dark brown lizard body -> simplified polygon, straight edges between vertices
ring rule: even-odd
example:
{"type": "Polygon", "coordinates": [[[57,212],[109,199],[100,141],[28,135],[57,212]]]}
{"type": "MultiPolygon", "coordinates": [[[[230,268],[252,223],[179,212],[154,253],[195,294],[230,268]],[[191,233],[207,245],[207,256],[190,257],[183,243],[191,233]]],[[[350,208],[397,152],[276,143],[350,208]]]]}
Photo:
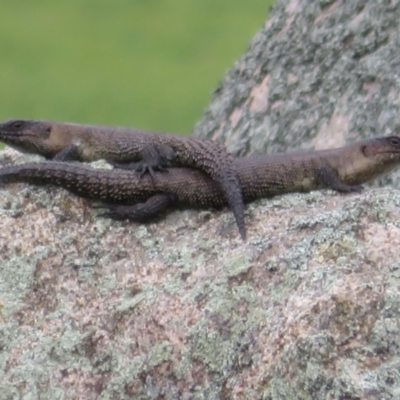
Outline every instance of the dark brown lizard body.
{"type": "MultiPolygon", "coordinates": [[[[146,131],[134,129],[42,121],[14,120],[0,124],[0,140],[20,151],[38,154],[55,161],[94,161],[103,158],[119,168],[133,168],[142,175],[148,171],[156,181],[154,171],[163,170],[170,166],[183,166],[198,169],[209,175],[220,185],[222,192],[234,214],[241,235],[245,238],[244,211],[244,205],[237,175],[233,163],[233,156],[227,152],[222,144],[211,140],[199,140],[177,135],[146,131]]],[[[150,180],[145,180],[143,175],[143,180],[139,184],[150,184],[150,180]]]]}
{"type": "MultiPolygon", "coordinates": [[[[50,184],[62,187],[80,196],[107,203],[108,211],[103,215],[117,219],[126,218],[137,221],[143,221],[163,210],[169,205],[179,203],[193,207],[208,207],[225,205],[226,201],[219,185],[202,172],[186,168],[171,168],[168,173],[156,173],[153,181],[149,176],[140,177],[136,172],[123,170],[102,170],[74,163],[40,162],[7,167],[0,170],[0,182],[27,182],[37,184],[50,184]]],[[[245,201],[296,191],[305,192],[316,189],[329,188],[342,192],[360,191],[361,184],[391,169],[400,164],[400,137],[389,137],[363,140],[337,149],[300,153],[286,153],[274,155],[255,156],[247,158],[238,158],[234,161],[245,201]]]]}

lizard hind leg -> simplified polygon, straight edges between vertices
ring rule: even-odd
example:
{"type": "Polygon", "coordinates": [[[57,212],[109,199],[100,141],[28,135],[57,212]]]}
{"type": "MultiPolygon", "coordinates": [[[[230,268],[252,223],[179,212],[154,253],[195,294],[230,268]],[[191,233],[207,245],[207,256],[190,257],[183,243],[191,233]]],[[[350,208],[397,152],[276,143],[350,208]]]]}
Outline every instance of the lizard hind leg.
{"type": "Polygon", "coordinates": [[[136,222],[145,222],[156,216],[167,209],[168,206],[178,201],[178,197],[174,194],[165,193],[152,196],[145,202],[131,205],[105,204],[99,208],[104,208],[107,210],[97,215],[99,216],[116,220],[128,220],[136,222]]]}

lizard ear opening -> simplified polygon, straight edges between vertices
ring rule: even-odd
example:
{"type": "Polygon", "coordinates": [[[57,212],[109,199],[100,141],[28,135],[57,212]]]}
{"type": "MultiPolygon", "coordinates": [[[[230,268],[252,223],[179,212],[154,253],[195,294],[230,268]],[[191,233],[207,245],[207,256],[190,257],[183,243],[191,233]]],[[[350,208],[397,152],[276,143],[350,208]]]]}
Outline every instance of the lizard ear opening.
{"type": "Polygon", "coordinates": [[[367,157],[368,155],[368,147],[366,145],[362,145],[361,147],[361,151],[363,155],[367,157]]]}

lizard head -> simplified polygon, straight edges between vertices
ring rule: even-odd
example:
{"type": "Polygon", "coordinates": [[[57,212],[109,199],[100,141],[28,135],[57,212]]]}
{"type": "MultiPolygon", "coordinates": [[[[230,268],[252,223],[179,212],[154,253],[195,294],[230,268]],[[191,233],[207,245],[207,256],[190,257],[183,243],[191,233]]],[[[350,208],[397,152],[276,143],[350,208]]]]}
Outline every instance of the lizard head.
{"type": "Polygon", "coordinates": [[[373,139],[367,139],[361,142],[360,149],[363,157],[356,157],[353,161],[352,159],[353,168],[360,163],[360,169],[364,175],[364,173],[369,174],[371,178],[378,175],[389,171],[396,166],[400,164],[400,137],[396,136],[390,136],[386,137],[381,137],[373,139]]]}
{"type": "Polygon", "coordinates": [[[65,135],[58,135],[53,123],[48,121],[41,121],[16,119],[14,120],[10,120],[0,124],[0,141],[22,152],[39,154],[47,158],[51,158],[65,146],[65,135]]]}
{"type": "Polygon", "coordinates": [[[390,136],[386,137],[381,137],[370,140],[366,140],[361,146],[361,150],[364,155],[365,156],[383,163],[389,162],[389,163],[393,162],[396,163],[400,162],[400,137],[396,136],[390,136]]]}

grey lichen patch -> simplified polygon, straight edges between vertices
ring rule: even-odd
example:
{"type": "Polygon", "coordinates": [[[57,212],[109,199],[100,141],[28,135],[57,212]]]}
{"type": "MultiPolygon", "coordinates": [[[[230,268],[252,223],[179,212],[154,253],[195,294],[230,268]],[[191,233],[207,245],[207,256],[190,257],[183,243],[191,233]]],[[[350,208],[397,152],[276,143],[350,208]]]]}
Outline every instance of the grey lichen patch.
{"type": "Polygon", "coordinates": [[[338,258],[345,258],[350,257],[356,253],[359,250],[357,242],[354,238],[349,236],[344,236],[341,241],[334,240],[332,241],[327,241],[319,246],[320,247],[316,250],[315,259],[320,263],[331,261],[338,263],[338,258]]]}
{"type": "Polygon", "coordinates": [[[142,288],[141,291],[132,295],[127,295],[123,296],[120,300],[120,304],[115,308],[115,318],[120,318],[124,314],[128,312],[131,313],[140,303],[144,301],[148,301],[156,297],[154,291],[150,288],[142,288]]]}
{"type": "Polygon", "coordinates": [[[209,370],[214,372],[221,378],[235,367],[238,348],[240,348],[241,339],[249,329],[254,329],[257,325],[257,321],[262,315],[262,311],[254,307],[258,302],[257,298],[251,285],[246,284],[234,286],[230,288],[223,282],[217,282],[208,289],[207,300],[204,304],[205,314],[206,318],[195,325],[191,330],[192,342],[190,354],[192,359],[196,360],[209,370]]]}
{"type": "MultiPolygon", "coordinates": [[[[164,362],[170,360],[172,355],[172,347],[171,343],[167,342],[161,342],[154,346],[146,357],[145,364],[146,368],[150,370],[155,367],[158,366],[164,362]]],[[[136,373],[139,374],[143,372],[143,368],[139,368],[136,373]]]]}
{"type": "Polygon", "coordinates": [[[230,259],[226,266],[228,276],[233,277],[238,276],[244,274],[249,271],[252,265],[251,261],[248,256],[244,255],[240,255],[235,258],[230,259]]]}
{"type": "Polygon", "coordinates": [[[6,320],[11,313],[20,308],[24,298],[29,289],[36,270],[36,264],[35,259],[31,257],[20,256],[15,255],[7,259],[2,258],[0,267],[2,279],[0,279],[0,292],[1,314],[6,320]]]}

